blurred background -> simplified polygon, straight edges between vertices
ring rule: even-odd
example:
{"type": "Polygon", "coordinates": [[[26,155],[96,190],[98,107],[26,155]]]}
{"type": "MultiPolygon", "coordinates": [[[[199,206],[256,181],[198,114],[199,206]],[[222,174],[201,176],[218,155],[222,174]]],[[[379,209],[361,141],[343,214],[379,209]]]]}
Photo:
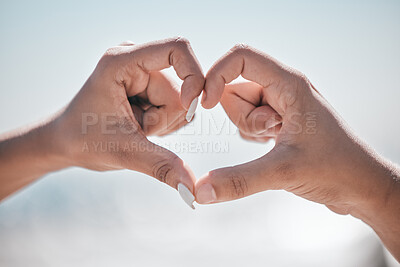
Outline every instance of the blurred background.
{"type": "MultiPolygon", "coordinates": [[[[361,137],[380,153],[394,162],[400,163],[400,125],[398,120],[400,91],[400,0],[356,1],[140,1],[0,1],[0,131],[4,132],[45,117],[66,105],[79,90],[106,49],[126,40],[141,43],[179,35],[188,38],[205,71],[224,53],[237,43],[247,43],[304,72],[318,89],[361,137]]],[[[131,171],[120,171],[101,173],[73,168],[48,175],[0,203],[0,266],[336,266],[399,266],[384,249],[374,232],[360,221],[351,217],[334,214],[324,206],[307,201],[282,191],[260,193],[238,201],[207,206],[197,206],[195,211],[188,208],[175,191],[147,176],[131,171]]],[[[190,165],[198,177],[212,169],[244,162],[259,157],[272,148],[273,143],[257,144],[242,140],[219,105],[210,111],[199,108],[194,122],[171,136],[151,140],[171,148],[190,165]],[[197,153],[180,148],[192,142],[212,147],[197,153]]]]}

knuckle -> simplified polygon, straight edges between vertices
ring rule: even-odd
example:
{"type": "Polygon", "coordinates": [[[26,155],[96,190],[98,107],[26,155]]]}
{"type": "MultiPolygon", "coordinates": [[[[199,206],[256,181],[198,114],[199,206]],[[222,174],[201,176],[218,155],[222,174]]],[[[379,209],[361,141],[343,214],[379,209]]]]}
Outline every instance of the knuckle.
{"type": "Polygon", "coordinates": [[[305,74],[298,70],[290,67],[286,67],[287,72],[289,76],[288,78],[294,86],[296,88],[302,88],[307,87],[308,84],[310,84],[310,82],[308,78],[305,74]]]}
{"type": "Polygon", "coordinates": [[[241,173],[237,172],[230,172],[228,175],[228,181],[230,190],[229,191],[231,195],[232,198],[240,198],[245,196],[248,192],[248,188],[247,184],[246,179],[241,173]]]}
{"type": "Polygon", "coordinates": [[[220,169],[214,170],[209,172],[208,177],[211,181],[217,181],[223,179],[223,192],[226,199],[232,199],[230,200],[241,198],[248,195],[249,190],[247,182],[245,176],[236,170],[230,168],[226,169],[220,169]]]}
{"type": "Polygon", "coordinates": [[[303,82],[308,83],[309,81],[308,77],[303,73],[301,71],[295,70],[294,72],[296,77],[300,80],[299,81],[303,82]]]}
{"type": "Polygon", "coordinates": [[[285,110],[289,107],[293,106],[299,97],[300,93],[299,87],[295,86],[294,86],[289,89],[291,90],[283,90],[283,92],[281,94],[281,100],[285,110]]]}
{"type": "Polygon", "coordinates": [[[311,84],[307,76],[303,73],[299,71],[295,70],[294,71],[293,76],[294,81],[293,92],[290,96],[288,100],[288,103],[293,103],[294,105],[295,99],[296,101],[298,97],[303,95],[311,88],[312,88],[310,84],[311,84]]]}
{"type": "Polygon", "coordinates": [[[116,55],[118,53],[119,49],[118,47],[112,47],[110,48],[109,48],[104,52],[103,57],[112,57],[116,55]]]}
{"type": "Polygon", "coordinates": [[[295,69],[291,71],[293,72],[292,73],[295,81],[296,87],[297,88],[300,90],[303,88],[308,88],[310,84],[310,81],[306,75],[300,71],[299,71],[295,69]]]}
{"type": "Polygon", "coordinates": [[[239,43],[237,44],[236,44],[232,47],[231,52],[235,54],[238,54],[245,53],[251,50],[251,47],[248,45],[243,43],[239,43]]]}
{"type": "Polygon", "coordinates": [[[180,36],[173,38],[173,42],[177,47],[182,49],[186,49],[190,47],[190,43],[188,39],[184,37],[180,36]]]}
{"type": "Polygon", "coordinates": [[[177,156],[172,156],[172,157],[160,161],[155,164],[154,165],[152,169],[152,173],[155,178],[160,181],[164,183],[169,184],[172,182],[171,179],[173,170],[174,162],[179,159],[178,158],[177,156]]]}
{"type": "Polygon", "coordinates": [[[111,47],[113,48],[108,48],[104,53],[101,58],[99,62],[102,65],[108,65],[112,62],[113,62],[115,58],[118,54],[119,52],[119,48],[117,47],[111,47]]]}
{"type": "Polygon", "coordinates": [[[289,107],[293,106],[295,103],[302,95],[301,89],[302,87],[301,85],[302,83],[298,76],[293,74],[292,70],[290,70],[290,73],[288,73],[283,81],[278,81],[275,86],[278,90],[278,105],[279,105],[281,109],[285,110],[289,107]]]}
{"type": "Polygon", "coordinates": [[[310,81],[308,77],[303,73],[299,71],[297,71],[296,75],[298,82],[298,86],[297,86],[300,93],[304,93],[307,91],[312,90],[312,86],[310,81]]]}
{"type": "Polygon", "coordinates": [[[167,177],[169,173],[172,169],[172,167],[169,162],[161,161],[163,162],[159,162],[153,166],[153,168],[152,172],[154,177],[158,180],[164,183],[167,183],[167,177]]]}

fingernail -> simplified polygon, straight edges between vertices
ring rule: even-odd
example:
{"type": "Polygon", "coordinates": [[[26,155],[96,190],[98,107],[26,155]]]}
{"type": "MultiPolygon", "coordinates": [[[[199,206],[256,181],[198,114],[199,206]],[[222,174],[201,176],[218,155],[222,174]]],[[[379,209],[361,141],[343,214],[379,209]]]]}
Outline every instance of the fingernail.
{"type": "Polygon", "coordinates": [[[207,94],[205,90],[202,92],[202,96],[201,103],[205,103],[204,102],[207,96],[207,94]]]}
{"type": "Polygon", "coordinates": [[[186,120],[189,122],[191,121],[193,117],[197,107],[198,103],[198,97],[196,97],[191,103],[187,112],[186,116],[186,120]]]}
{"type": "Polygon", "coordinates": [[[193,203],[195,199],[194,195],[191,192],[186,186],[181,183],[179,183],[178,186],[178,191],[181,197],[187,205],[193,209],[195,209],[193,203]]]}
{"type": "Polygon", "coordinates": [[[206,204],[211,203],[216,201],[216,194],[214,189],[212,185],[207,183],[202,185],[201,185],[196,194],[196,198],[198,203],[202,204],[206,204]]]}

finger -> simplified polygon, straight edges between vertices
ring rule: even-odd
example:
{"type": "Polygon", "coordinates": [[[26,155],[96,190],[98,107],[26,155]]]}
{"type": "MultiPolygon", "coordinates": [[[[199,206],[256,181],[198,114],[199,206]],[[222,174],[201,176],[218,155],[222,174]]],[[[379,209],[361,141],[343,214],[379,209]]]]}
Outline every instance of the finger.
{"type": "Polygon", "coordinates": [[[185,125],[189,123],[185,118],[185,112],[172,110],[172,112],[168,112],[167,106],[163,106],[159,107],[153,106],[145,110],[135,105],[131,105],[135,118],[139,123],[146,137],[147,136],[155,135],[162,136],[171,133],[177,130],[185,125]]]}
{"type": "Polygon", "coordinates": [[[235,125],[243,132],[254,135],[262,133],[275,126],[280,123],[282,120],[278,113],[269,105],[263,96],[263,91],[261,86],[252,82],[245,83],[242,83],[227,85],[225,90],[221,99],[221,103],[228,116],[235,125]]]}
{"type": "Polygon", "coordinates": [[[204,86],[204,76],[200,65],[194,53],[188,40],[184,38],[178,37],[175,38],[152,42],[141,45],[136,45],[132,48],[131,59],[137,63],[145,72],[158,71],[173,66],[179,78],[183,80],[183,83],[181,89],[181,101],[184,108],[188,110],[190,105],[200,94],[204,86]]]}
{"type": "Polygon", "coordinates": [[[279,134],[280,131],[282,127],[282,124],[279,124],[275,126],[267,129],[267,130],[258,134],[256,135],[260,137],[272,138],[276,138],[279,134]]]}
{"type": "Polygon", "coordinates": [[[211,171],[196,182],[195,189],[196,201],[201,204],[205,204],[221,202],[233,200],[241,198],[263,191],[268,190],[283,189],[288,179],[294,179],[295,173],[295,167],[290,164],[290,153],[287,153],[286,148],[278,149],[275,148],[266,155],[253,161],[243,164],[231,167],[223,168],[211,171]]]}
{"type": "Polygon", "coordinates": [[[267,106],[261,106],[253,109],[250,113],[246,115],[242,114],[238,114],[240,115],[238,123],[239,128],[248,133],[251,133],[257,135],[266,132],[270,128],[275,126],[281,122],[281,118],[271,107],[267,106]]]}
{"type": "Polygon", "coordinates": [[[163,106],[159,107],[152,107],[145,111],[143,115],[143,130],[147,136],[152,135],[158,135],[163,132],[170,132],[171,129],[179,123],[185,121],[185,111],[179,110],[174,110],[174,107],[170,106],[163,106]]]}
{"type": "Polygon", "coordinates": [[[240,75],[246,79],[257,83],[263,87],[269,87],[273,81],[279,81],[281,77],[288,73],[289,68],[270,56],[260,51],[246,45],[237,45],[223,56],[211,67],[206,76],[205,93],[206,95],[203,99],[202,105],[206,108],[212,108],[218,103],[222,95],[225,85],[236,79],[240,75]]]}
{"type": "Polygon", "coordinates": [[[161,106],[166,105],[175,106],[178,111],[178,109],[184,111],[184,109],[180,102],[180,97],[179,86],[173,78],[162,72],[157,71],[150,73],[149,81],[146,89],[146,95],[147,99],[152,105],[157,106],[161,106]]]}
{"type": "Polygon", "coordinates": [[[165,129],[157,133],[156,134],[156,135],[161,136],[167,135],[172,133],[178,130],[189,123],[185,118],[186,117],[178,117],[177,120],[169,125],[168,128],[165,129]]]}
{"type": "Polygon", "coordinates": [[[178,189],[178,184],[182,183],[184,185],[188,188],[190,192],[194,192],[195,176],[189,167],[176,155],[172,152],[149,141],[144,135],[139,137],[136,134],[136,138],[129,143],[129,147],[124,147],[123,153],[121,155],[120,159],[122,162],[123,167],[129,169],[141,172],[151,176],[162,182],[167,184],[176,189],[178,189]]]}
{"type": "Polygon", "coordinates": [[[270,138],[276,138],[278,135],[282,127],[282,124],[279,124],[262,132],[258,133],[254,133],[242,131],[240,131],[240,133],[247,136],[247,137],[260,138],[265,138],[263,137],[270,138]]]}
{"type": "Polygon", "coordinates": [[[173,79],[170,78],[163,73],[159,72],[150,72],[150,78],[147,90],[147,95],[146,96],[148,100],[153,106],[147,109],[143,114],[143,129],[146,135],[155,135],[165,131],[174,126],[179,121],[185,119],[186,112],[180,102],[178,86],[173,79]]]}
{"type": "Polygon", "coordinates": [[[134,44],[132,41],[128,40],[126,41],[125,41],[119,44],[119,46],[133,46],[134,44]]]}
{"type": "Polygon", "coordinates": [[[241,137],[246,140],[249,141],[264,143],[269,141],[269,140],[273,139],[272,137],[260,136],[255,136],[247,134],[243,132],[239,131],[241,137]]]}

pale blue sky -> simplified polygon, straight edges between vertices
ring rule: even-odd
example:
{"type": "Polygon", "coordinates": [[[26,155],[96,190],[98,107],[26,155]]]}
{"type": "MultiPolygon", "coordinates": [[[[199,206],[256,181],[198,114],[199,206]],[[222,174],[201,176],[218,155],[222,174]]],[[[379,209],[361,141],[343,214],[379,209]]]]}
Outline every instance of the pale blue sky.
{"type": "MultiPolygon", "coordinates": [[[[45,117],[67,103],[78,91],[106,49],[127,39],[139,43],[180,35],[188,38],[204,70],[237,42],[247,43],[304,72],[359,135],[378,151],[395,162],[400,163],[400,106],[400,1],[209,1],[24,1],[8,1],[0,0],[0,132],[5,131],[45,117]]],[[[334,266],[362,265],[359,260],[366,259],[380,245],[369,229],[354,219],[333,214],[322,206],[302,200],[283,192],[268,192],[230,203],[207,207],[199,207],[194,213],[186,208],[173,190],[143,175],[131,172],[98,173],[77,169],[72,169],[50,175],[0,204],[0,248],[0,262],[12,266],[22,266],[28,261],[33,265],[77,265],[88,266],[115,263],[124,266],[134,264],[183,266],[197,258],[197,265],[231,261],[238,266],[250,257],[256,267],[270,262],[273,266],[292,265],[291,259],[284,256],[290,251],[297,265],[304,261],[305,266],[320,263],[329,256],[334,266]],[[359,250],[359,243],[369,244],[359,250]],[[185,255],[181,261],[176,258],[181,255],[185,255]]],[[[199,177],[210,169],[234,164],[258,157],[272,147],[245,142],[236,135],[175,135],[158,141],[229,141],[229,153],[179,153],[191,166],[199,177]]],[[[226,118],[221,107],[209,111],[198,110],[199,115],[211,114],[219,122],[226,118]]],[[[199,127],[200,119],[193,123],[199,127]]]]}

